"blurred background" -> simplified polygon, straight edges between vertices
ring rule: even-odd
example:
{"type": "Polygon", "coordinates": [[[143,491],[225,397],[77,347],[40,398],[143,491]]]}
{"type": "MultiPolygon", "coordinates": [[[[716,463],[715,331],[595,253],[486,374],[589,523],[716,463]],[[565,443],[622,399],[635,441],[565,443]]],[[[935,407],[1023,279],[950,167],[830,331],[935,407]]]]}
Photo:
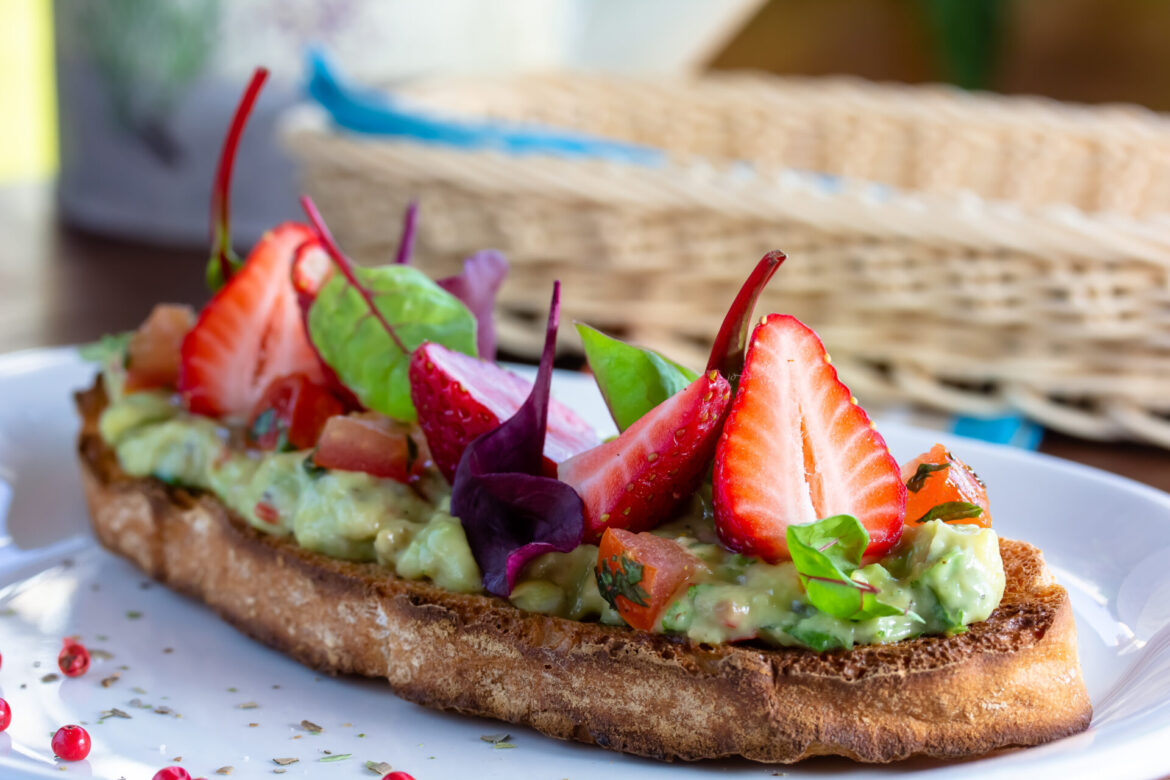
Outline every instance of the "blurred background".
{"type": "Polygon", "coordinates": [[[420,200],[419,262],[438,276],[487,245],[505,250],[514,270],[502,293],[501,346],[514,360],[531,358],[539,335],[532,326],[551,278],[564,278],[568,315],[698,364],[734,291],[763,251],[780,247],[791,255],[764,305],[796,313],[819,329],[856,395],[886,415],[1084,460],[1170,489],[1170,119],[1170,2],[1147,0],[438,0],[426,3],[366,0],[4,0],[0,6],[0,220],[0,351],[83,341],[137,324],[157,299],[202,303],[210,185],[224,129],[253,67],[266,64],[273,74],[243,139],[233,190],[234,237],[240,251],[277,220],[297,218],[296,195],[311,193],[348,251],[364,263],[388,260],[407,201],[420,200]]]}

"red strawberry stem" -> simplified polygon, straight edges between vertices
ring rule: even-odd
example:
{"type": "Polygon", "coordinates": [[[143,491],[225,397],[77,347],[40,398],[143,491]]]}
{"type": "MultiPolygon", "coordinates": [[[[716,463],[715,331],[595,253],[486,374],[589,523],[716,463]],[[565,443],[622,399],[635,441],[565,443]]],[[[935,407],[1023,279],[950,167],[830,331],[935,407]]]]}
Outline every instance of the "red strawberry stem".
{"type": "Polygon", "coordinates": [[[305,195],[300,198],[302,206],[318,234],[322,246],[329,255],[345,278],[363,299],[371,313],[387,332],[398,348],[407,356],[411,352],[400,339],[392,325],[388,322],[377,306],[372,293],[357,277],[352,262],[341,252],[311,198],[305,195]]]}
{"type": "Polygon", "coordinates": [[[787,257],[782,251],[772,251],[763,257],[745,282],[731,305],[714,342],[707,367],[708,371],[717,370],[734,384],[742,371],[745,359],[747,342],[751,327],[752,314],[759,296],[768,282],[787,257]]]}
{"type": "Polygon", "coordinates": [[[396,258],[396,264],[410,264],[415,242],[418,208],[418,201],[411,201],[408,205],[404,215],[404,223],[396,258]]]}
{"type": "Polygon", "coordinates": [[[230,240],[230,186],[236,153],[248,118],[269,72],[266,68],[259,67],[255,71],[238,105],[224,141],[212,190],[211,211],[212,261],[217,262],[223,283],[230,279],[240,262],[232,248],[230,240]]]}

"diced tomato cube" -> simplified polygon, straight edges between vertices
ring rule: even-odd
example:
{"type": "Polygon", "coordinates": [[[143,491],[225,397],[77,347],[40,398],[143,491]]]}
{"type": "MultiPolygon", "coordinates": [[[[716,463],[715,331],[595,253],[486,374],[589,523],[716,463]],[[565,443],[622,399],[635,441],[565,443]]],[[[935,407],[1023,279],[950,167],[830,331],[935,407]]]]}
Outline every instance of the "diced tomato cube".
{"type": "Polygon", "coordinates": [[[248,429],[249,443],[258,448],[267,450],[308,449],[316,444],[328,419],[346,412],[345,404],[324,385],[314,382],[304,374],[297,373],[277,378],[271,382],[253,412],[248,429]]]}
{"type": "Polygon", "coordinates": [[[420,476],[430,458],[421,431],[377,413],[366,413],[333,417],[328,420],[313,455],[313,463],[323,468],[364,472],[375,476],[389,478],[405,483],[415,482],[420,476]]]}
{"type": "Polygon", "coordinates": [[[178,376],[182,341],[195,323],[195,313],[189,306],[174,304],[157,304],[133,335],[128,346],[125,391],[130,392],[175,386],[178,376]]]}
{"type": "Polygon", "coordinates": [[[985,486],[973,470],[954,456],[942,444],[936,444],[931,450],[902,465],[902,477],[907,486],[906,523],[916,524],[932,518],[932,514],[952,524],[972,524],[991,528],[992,522],[985,486]]]}
{"type": "Polygon", "coordinates": [[[691,585],[705,564],[674,541],[647,532],[635,533],[610,526],[601,537],[597,566],[598,582],[603,596],[614,606],[625,621],[634,628],[645,630],[652,629],[663,611],[680,592],[691,585]]]}

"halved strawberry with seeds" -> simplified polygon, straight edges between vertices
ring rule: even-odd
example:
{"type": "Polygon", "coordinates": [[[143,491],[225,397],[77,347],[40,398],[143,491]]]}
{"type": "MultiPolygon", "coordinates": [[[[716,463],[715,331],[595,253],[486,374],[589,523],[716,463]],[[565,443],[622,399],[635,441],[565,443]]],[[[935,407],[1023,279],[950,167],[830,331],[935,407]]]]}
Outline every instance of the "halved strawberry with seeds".
{"type": "Polygon", "coordinates": [[[897,463],[848,388],[840,382],[818,335],[794,317],[774,314],[764,318],[753,334],[740,384],[717,449],[714,473],[714,507],[716,528],[722,541],[731,549],[775,562],[789,558],[785,536],[788,525],[809,523],[835,514],[851,514],[869,531],[868,555],[882,554],[894,546],[901,536],[907,496],[897,463]]]}
{"type": "MultiPolygon", "coordinates": [[[[531,392],[532,383],[493,363],[480,360],[431,342],[425,342],[413,353],[409,370],[412,400],[417,410],[419,425],[425,434],[434,462],[448,480],[452,481],[465,448],[475,438],[496,428],[515,413],[531,392]]],[[[573,411],[555,400],[551,400],[544,449],[546,471],[550,476],[555,474],[555,464],[597,445],[600,441],[592,427],[573,411]]]]}
{"type": "Polygon", "coordinates": [[[321,383],[325,378],[316,354],[308,341],[290,276],[291,265],[298,247],[315,237],[309,227],[296,223],[284,223],[263,236],[243,265],[210,301],[182,343],[178,387],[192,413],[241,419],[247,417],[275,377],[302,372],[312,381],[321,383]]]}
{"type": "Polygon", "coordinates": [[[627,529],[634,532],[649,530],[669,519],[676,509],[693,494],[711,462],[719,436],[719,431],[731,402],[731,386],[717,371],[710,371],[645,414],[618,437],[567,460],[558,467],[558,478],[572,486],[584,501],[586,521],[584,542],[595,542],[608,527],[627,529]]]}

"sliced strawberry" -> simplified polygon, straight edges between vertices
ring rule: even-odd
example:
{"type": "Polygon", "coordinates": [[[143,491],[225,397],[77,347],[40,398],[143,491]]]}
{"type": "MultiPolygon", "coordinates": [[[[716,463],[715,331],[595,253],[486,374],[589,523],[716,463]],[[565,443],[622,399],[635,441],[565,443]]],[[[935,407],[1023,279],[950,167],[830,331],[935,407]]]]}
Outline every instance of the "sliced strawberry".
{"type": "Polygon", "coordinates": [[[973,470],[954,456],[941,444],[935,444],[933,448],[902,466],[902,477],[907,487],[906,523],[915,524],[927,519],[939,518],[951,524],[972,524],[991,528],[992,522],[985,486],[973,470]]]}
{"type": "Polygon", "coordinates": [[[298,247],[315,236],[307,226],[286,222],[262,237],[239,271],[214,296],[182,343],[178,387],[190,411],[210,416],[243,419],[250,414],[273,379],[298,372],[319,383],[325,379],[319,361],[308,340],[289,273],[298,247]]]}
{"type": "MultiPolygon", "coordinates": [[[[452,481],[464,449],[475,438],[494,429],[516,412],[533,389],[530,382],[495,364],[473,358],[435,343],[425,342],[413,354],[409,369],[412,400],[418,412],[419,425],[424,432],[436,465],[448,480],[452,481]]],[[[598,444],[599,439],[589,424],[567,407],[552,399],[548,414],[548,425],[544,448],[547,474],[555,475],[555,465],[598,444]]]]}
{"type": "Polygon", "coordinates": [[[716,528],[725,546],[770,561],[787,560],[786,527],[838,514],[852,514],[867,528],[871,539],[866,554],[881,554],[893,547],[901,536],[907,495],[896,461],[846,386],[840,382],[818,335],[792,316],[772,314],[765,318],[753,334],[739,388],[717,449],[714,474],[714,507],[716,528]]]}
{"type": "Polygon", "coordinates": [[[669,519],[676,509],[694,493],[712,460],[722,424],[731,402],[731,385],[716,371],[710,371],[645,414],[618,437],[567,460],[558,467],[558,478],[574,487],[584,502],[586,519],[585,542],[595,542],[608,527],[627,529],[634,532],[649,530],[669,519]]]}
{"type": "Polygon", "coordinates": [[[195,323],[195,314],[189,306],[176,304],[156,304],[148,317],[135,332],[130,341],[127,354],[126,377],[124,389],[128,392],[165,387],[174,387],[178,376],[180,359],[179,350],[185,337],[195,323]]]}

